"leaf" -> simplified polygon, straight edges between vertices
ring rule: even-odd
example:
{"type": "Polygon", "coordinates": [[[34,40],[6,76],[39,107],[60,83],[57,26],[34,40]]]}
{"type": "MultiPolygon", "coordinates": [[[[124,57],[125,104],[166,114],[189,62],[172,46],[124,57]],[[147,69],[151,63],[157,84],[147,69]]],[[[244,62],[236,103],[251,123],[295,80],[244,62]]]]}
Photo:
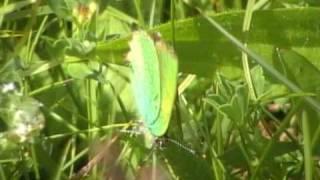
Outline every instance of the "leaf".
{"type": "Polygon", "coordinates": [[[70,76],[76,79],[82,79],[90,77],[93,78],[97,79],[99,78],[98,76],[100,72],[99,71],[99,64],[92,62],[89,61],[88,63],[80,62],[73,63],[69,63],[65,65],[68,73],[70,76]]]}
{"type": "MultiPolygon", "coordinates": [[[[312,62],[305,57],[298,53],[294,50],[286,49],[276,49],[277,57],[279,57],[274,59],[274,64],[278,64],[279,71],[286,75],[290,80],[294,82],[298,85],[306,92],[313,93],[314,95],[312,98],[319,100],[320,98],[320,83],[319,79],[320,75],[320,71],[318,67],[311,63],[312,62]]],[[[319,112],[315,111],[309,106],[307,104],[303,107],[305,116],[303,117],[306,119],[302,119],[304,127],[308,125],[308,131],[303,132],[304,134],[304,138],[313,137],[314,144],[319,143],[318,136],[320,129],[320,125],[318,120],[319,118],[319,112]]],[[[305,144],[305,148],[313,148],[306,145],[305,144]]]]}
{"type": "Polygon", "coordinates": [[[162,152],[168,164],[172,169],[173,170],[175,175],[179,177],[179,179],[189,180],[198,179],[214,179],[213,173],[207,161],[196,154],[194,154],[178,145],[173,143],[169,143],[167,147],[166,146],[162,152]]]}
{"type": "MultiPolygon", "coordinates": [[[[248,33],[248,43],[249,47],[267,59],[271,61],[274,46],[283,47],[294,47],[295,50],[300,53],[319,68],[320,64],[315,62],[316,60],[310,57],[319,57],[320,33],[319,29],[320,8],[294,8],[292,9],[285,9],[254,11],[250,33],[248,33]]],[[[200,75],[210,76],[214,75],[216,70],[220,71],[226,76],[230,78],[239,77],[242,68],[240,58],[240,52],[227,39],[214,29],[207,21],[199,17],[176,21],[175,26],[175,50],[180,61],[180,71],[187,73],[194,73],[200,75]]],[[[124,60],[123,56],[128,50],[127,42],[130,37],[106,42],[102,42],[97,45],[96,53],[103,62],[111,62],[123,64],[124,60]]],[[[228,31],[240,39],[244,39],[245,36],[241,33],[242,26],[242,22],[244,15],[243,11],[232,12],[210,16],[218,22],[228,31]]],[[[156,27],[149,31],[161,33],[165,41],[172,41],[172,28],[170,23],[156,27]]]]}
{"type": "Polygon", "coordinates": [[[249,99],[248,92],[247,88],[243,85],[239,84],[232,84],[224,78],[221,77],[221,83],[217,94],[214,94],[206,98],[204,98],[205,103],[206,102],[218,111],[226,116],[231,120],[239,125],[245,125],[246,123],[246,116],[248,112],[249,108],[249,99]]]}
{"type": "Polygon", "coordinates": [[[262,67],[258,66],[254,66],[256,67],[252,68],[251,73],[252,79],[255,89],[255,91],[258,97],[262,96],[265,91],[266,87],[266,81],[264,76],[262,67]]]}
{"type": "Polygon", "coordinates": [[[319,98],[320,94],[320,83],[319,79],[320,75],[320,70],[318,67],[311,63],[312,61],[310,60],[293,50],[285,49],[277,49],[278,57],[278,59],[275,59],[273,63],[275,67],[278,67],[279,71],[286,75],[290,80],[294,82],[298,85],[305,91],[314,93],[318,95],[319,98]]]}
{"type": "Polygon", "coordinates": [[[129,16],[115,8],[111,7],[113,6],[108,6],[97,18],[97,24],[99,24],[100,25],[96,27],[96,37],[102,37],[107,35],[116,36],[124,34],[128,34],[130,31],[130,24],[137,23],[137,21],[133,18],[129,16]]]}
{"type": "Polygon", "coordinates": [[[71,20],[72,16],[72,11],[73,7],[75,7],[77,3],[76,0],[49,0],[48,3],[49,6],[55,14],[59,17],[64,19],[71,20]]]}

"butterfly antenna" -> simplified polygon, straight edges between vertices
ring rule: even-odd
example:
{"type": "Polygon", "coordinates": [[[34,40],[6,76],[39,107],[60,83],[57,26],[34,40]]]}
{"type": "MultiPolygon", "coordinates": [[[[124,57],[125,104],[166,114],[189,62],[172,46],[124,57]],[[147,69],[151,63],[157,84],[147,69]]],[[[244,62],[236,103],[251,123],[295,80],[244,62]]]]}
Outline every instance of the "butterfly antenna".
{"type": "Polygon", "coordinates": [[[194,155],[196,155],[196,151],[184,145],[178,141],[170,138],[166,137],[166,140],[180,147],[185,150],[194,155]]]}

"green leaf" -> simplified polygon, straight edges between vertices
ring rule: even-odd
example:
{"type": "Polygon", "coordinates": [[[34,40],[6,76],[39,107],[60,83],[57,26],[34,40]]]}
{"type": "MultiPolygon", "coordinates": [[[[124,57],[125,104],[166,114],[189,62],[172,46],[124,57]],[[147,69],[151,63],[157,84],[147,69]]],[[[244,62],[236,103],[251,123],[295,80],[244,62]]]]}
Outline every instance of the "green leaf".
{"type": "Polygon", "coordinates": [[[63,18],[69,20],[71,20],[72,16],[72,11],[73,7],[75,7],[77,3],[76,0],[49,0],[48,3],[49,6],[52,10],[58,17],[63,18]]]}
{"type": "Polygon", "coordinates": [[[300,54],[293,50],[283,49],[276,49],[278,57],[277,59],[274,59],[274,65],[276,68],[277,66],[279,71],[286,75],[289,79],[297,84],[301,88],[306,92],[308,92],[315,93],[319,98],[320,92],[320,80],[319,82],[320,72],[319,67],[318,67],[314,64],[310,63],[314,61],[308,59],[300,54]]]}
{"type": "MultiPolygon", "coordinates": [[[[320,31],[317,31],[320,25],[319,19],[320,17],[320,8],[295,8],[293,9],[284,9],[257,11],[254,12],[250,31],[248,34],[248,46],[262,56],[271,61],[274,46],[283,47],[292,47],[308,59],[319,68],[320,63],[316,63],[314,57],[319,56],[320,36],[320,31]]],[[[175,22],[175,50],[178,56],[180,65],[180,71],[187,73],[194,73],[200,75],[212,76],[216,70],[221,71],[226,77],[239,77],[242,68],[240,58],[240,52],[222,35],[216,30],[204,19],[200,17],[185,19],[175,22]]],[[[102,42],[98,44],[96,52],[100,60],[104,62],[110,62],[122,64],[124,60],[123,56],[128,50],[127,42],[130,37],[120,39],[107,42],[102,42]]],[[[215,15],[210,15],[228,31],[240,39],[244,39],[245,37],[241,30],[244,11],[237,11],[215,15]]],[[[172,28],[170,23],[156,27],[150,31],[162,33],[164,41],[172,41],[172,28]]]]}
{"type": "Polygon", "coordinates": [[[192,153],[186,149],[176,144],[172,143],[170,143],[162,152],[168,164],[172,169],[173,170],[175,175],[179,177],[179,179],[189,180],[198,179],[214,179],[213,173],[208,163],[205,159],[201,157],[196,154],[192,153]]]}

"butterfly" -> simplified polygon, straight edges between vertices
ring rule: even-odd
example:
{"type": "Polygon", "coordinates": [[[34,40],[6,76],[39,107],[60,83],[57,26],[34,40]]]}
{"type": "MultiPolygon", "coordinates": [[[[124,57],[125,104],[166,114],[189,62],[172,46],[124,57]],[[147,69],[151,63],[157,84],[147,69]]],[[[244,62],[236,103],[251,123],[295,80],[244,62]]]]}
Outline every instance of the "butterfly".
{"type": "Polygon", "coordinates": [[[129,44],[130,48],[130,52],[128,54],[128,58],[131,64],[132,70],[132,74],[131,78],[134,96],[139,114],[143,121],[143,123],[147,130],[147,138],[161,137],[165,134],[168,128],[176,94],[178,70],[178,61],[173,49],[166,44],[159,36],[150,36],[146,31],[137,31],[133,33],[132,39],[129,44]]]}

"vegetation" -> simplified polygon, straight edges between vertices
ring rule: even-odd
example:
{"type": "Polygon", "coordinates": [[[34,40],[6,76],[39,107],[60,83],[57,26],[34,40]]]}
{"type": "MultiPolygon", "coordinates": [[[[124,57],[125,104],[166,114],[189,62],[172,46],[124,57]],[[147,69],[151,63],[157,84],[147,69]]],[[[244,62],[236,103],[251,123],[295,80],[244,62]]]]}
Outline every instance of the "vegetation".
{"type": "Polygon", "coordinates": [[[320,3],[315,0],[123,0],[46,0],[3,0],[0,9],[0,179],[200,179],[320,179],[319,143],[320,131],[320,3]],[[174,49],[179,61],[178,90],[168,130],[165,136],[154,143],[151,149],[146,147],[130,83],[132,68],[126,58],[132,34],[137,29],[160,34],[163,40],[174,49]]]}

